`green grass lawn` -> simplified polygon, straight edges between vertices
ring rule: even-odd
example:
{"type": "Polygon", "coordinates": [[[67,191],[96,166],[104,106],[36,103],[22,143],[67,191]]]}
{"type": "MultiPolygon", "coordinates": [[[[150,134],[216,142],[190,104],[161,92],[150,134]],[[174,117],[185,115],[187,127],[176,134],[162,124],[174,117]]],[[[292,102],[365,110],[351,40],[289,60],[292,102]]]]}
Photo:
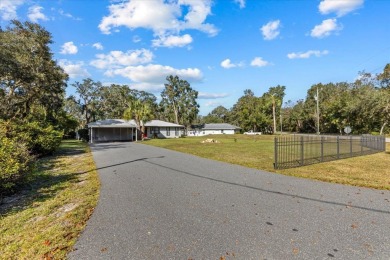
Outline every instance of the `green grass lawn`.
{"type": "MultiPolygon", "coordinates": [[[[202,157],[272,172],[293,176],[313,179],[330,182],[380,189],[385,189],[390,190],[390,169],[389,165],[390,153],[386,152],[363,156],[311,165],[297,168],[278,170],[274,170],[273,166],[274,160],[274,136],[267,135],[255,136],[238,135],[215,135],[199,137],[190,137],[174,139],[152,139],[143,143],[174,150],[195,155],[202,157]],[[208,138],[220,141],[220,143],[200,143],[208,138]]],[[[389,143],[387,145],[387,152],[390,148],[389,143]]]]}
{"type": "Polygon", "coordinates": [[[99,193],[99,182],[92,157],[87,144],[78,141],[64,140],[59,150],[52,156],[41,158],[38,162],[38,170],[32,175],[28,187],[13,196],[6,198],[0,206],[0,259],[65,259],[85,225],[96,205],[99,193]]]}

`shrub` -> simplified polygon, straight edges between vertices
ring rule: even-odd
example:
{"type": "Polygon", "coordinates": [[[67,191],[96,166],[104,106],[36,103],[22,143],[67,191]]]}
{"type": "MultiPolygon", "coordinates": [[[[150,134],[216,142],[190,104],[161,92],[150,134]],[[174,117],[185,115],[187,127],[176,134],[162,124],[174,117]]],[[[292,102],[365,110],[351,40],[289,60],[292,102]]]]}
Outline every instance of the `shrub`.
{"type": "Polygon", "coordinates": [[[0,139],[0,196],[7,193],[11,192],[14,187],[19,183],[23,182],[26,176],[32,172],[34,164],[34,157],[30,155],[26,145],[23,143],[13,140],[2,135],[0,139]]]}
{"type": "Polygon", "coordinates": [[[79,138],[84,141],[87,142],[89,141],[89,138],[88,129],[84,128],[83,129],[79,129],[78,132],[79,138]]]}
{"type": "Polygon", "coordinates": [[[64,134],[63,139],[76,139],[76,133],[75,131],[71,131],[66,134],[64,134]]]}
{"type": "Polygon", "coordinates": [[[54,130],[53,126],[42,126],[38,121],[32,122],[25,122],[21,121],[15,122],[8,121],[0,122],[0,131],[5,137],[18,141],[16,142],[25,143],[30,153],[36,155],[41,156],[53,153],[59,146],[61,142],[63,134],[61,131],[54,130]]]}

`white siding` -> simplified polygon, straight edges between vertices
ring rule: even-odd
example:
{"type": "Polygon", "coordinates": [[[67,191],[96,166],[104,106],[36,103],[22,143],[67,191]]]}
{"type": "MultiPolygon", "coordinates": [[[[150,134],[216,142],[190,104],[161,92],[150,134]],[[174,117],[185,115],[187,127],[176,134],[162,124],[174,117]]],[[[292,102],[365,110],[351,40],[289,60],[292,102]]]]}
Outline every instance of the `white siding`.
{"type": "MultiPolygon", "coordinates": [[[[157,133],[157,138],[179,138],[184,133],[183,128],[175,127],[158,127],[159,131],[158,135],[157,133]]],[[[152,132],[157,128],[155,127],[148,127],[147,131],[147,135],[149,138],[153,138],[154,134],[152,132]]]]}
{"type": "Polygon", "coordinates": [[[223,134],[234,134],[234,130],[205,130],[204,133],[204,135],[208,135],[223,134]]]}

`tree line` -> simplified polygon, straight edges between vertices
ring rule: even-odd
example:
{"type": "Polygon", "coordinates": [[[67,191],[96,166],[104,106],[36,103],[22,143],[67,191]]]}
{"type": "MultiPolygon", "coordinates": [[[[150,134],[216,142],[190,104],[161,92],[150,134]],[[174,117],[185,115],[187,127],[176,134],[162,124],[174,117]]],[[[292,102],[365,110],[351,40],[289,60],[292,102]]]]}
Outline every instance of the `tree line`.
{"type": "Polygon", "coordinates": [[[315,84],[308,89],[306,98],[294,102],[290,101],[284,102],[285,86],[272,87],[260,97],[256,97],[251,89],[245,90],[243,96],[229,109],[219,106],[212,110],[208,115],[198,118],[198,122],[207,123],[223,122],[234,124],[240,127],[245,131],[252,130],[267,133],[273,133],[280,131],[306,133],[316,133],[318,128],[321,133],[332,133],[343,134],[343,129],[348,126],[352,128],[352,134],[376,133],[381,134],[389,133],[390,107],[390,64],[386,64],[381,73],[375,74],[360,71],[358,79],[351,83],[344,82],[323,84],[315,84]]]}

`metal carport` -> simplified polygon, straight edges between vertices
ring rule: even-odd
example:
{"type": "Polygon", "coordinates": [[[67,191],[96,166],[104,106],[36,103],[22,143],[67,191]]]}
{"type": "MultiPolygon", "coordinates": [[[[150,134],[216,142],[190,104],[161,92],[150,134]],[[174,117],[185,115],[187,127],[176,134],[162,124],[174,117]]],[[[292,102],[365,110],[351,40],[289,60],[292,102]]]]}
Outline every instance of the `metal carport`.
{"type": "Polygon", "coordinates": [[[89,133],[90,139],[90,143],[100,142],[119,141],[133,141],[137,133],[136,125],[133,120],[128,121],[121,119],[108,119],[106,120],[102,120],[98,121],[88,124],[89,133]]]}

